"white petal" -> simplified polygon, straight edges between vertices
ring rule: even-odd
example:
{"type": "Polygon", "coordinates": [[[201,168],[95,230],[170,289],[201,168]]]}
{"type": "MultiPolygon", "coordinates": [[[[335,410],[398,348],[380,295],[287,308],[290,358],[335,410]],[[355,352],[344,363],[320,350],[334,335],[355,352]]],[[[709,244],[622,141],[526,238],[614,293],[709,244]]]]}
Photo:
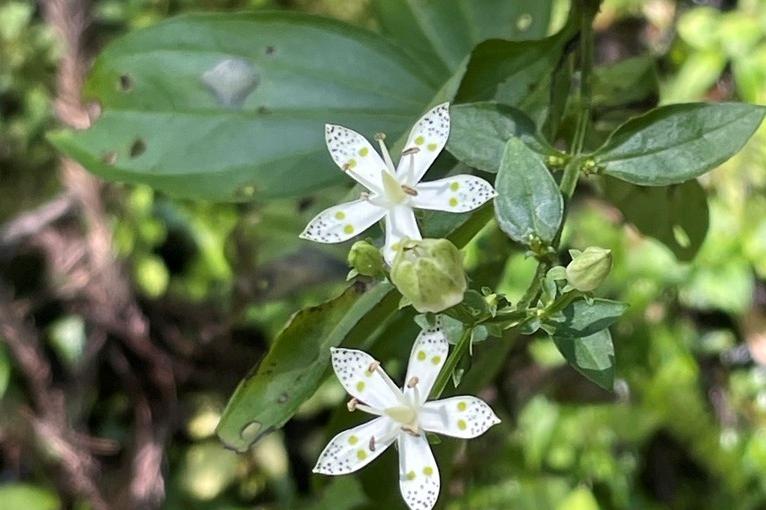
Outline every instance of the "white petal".
{"type": "Polygon", "coordinates": [[[386,215],[386,235],[385,244],[383,252],[385,260],[389,265],[393,264],[394,259],[400,242],[404,239],[418,240],[422,239],[415,217],[413,210],[408,206],[401,205],[391,208],[386,215]]]}
{"type": "Polygon", "coordinates": [[[420,417],[420,426],[427,431],[459,438],[471,438],[479,436],[494,425],[500,423],[500,421],[489,406],[481,399],[471,396],[457,396],[449,398],[426,403],[421,410],[420,417]]]}
{"type": "Polygon", "coordinates": [[[382,416],[336,435],[328,444],[320,455],[312,472],[330,475],[338,475],[350,473],[362,468],[376,458],[391,445],[398,434],[391,433],[396,429],[396,424],[390,419],[382,416]],[[374,437],[374,441],[370,440],[374,437]]]}
{"type": "Polygon", "coordinates": [[[344,203],[324,210],[312,219],[300,235],[301,238],[323,243],[337,243],[345,241],[361,233],[385,216],[386,210],[365,199],[360,199],[355,201],[344,203]]]}
{"type": "Polygon", "coordinates": [[[455,212],[463,212],[470,211],[479,207],[497,195],[491,184],[481,178],[470,175],[457,175],[455,176],[428,182],[419,183],[415,188],[418,194],[412,198],[410,202],[413,208],[455,212]]]}
{"type": "Polygon", "coordinates": [[[331,156],[337,165],[351,177],[374,193],[382,193],[381,172],[387,167],[382,159],[369,142],[361,134],[339,125],[325,124],[325,137],[327,146],[331,156]]]}
{"type": "Polygon", "coordinates": [[[440,484],[439,471],[427,440],[424,434],[414,436],[407,433],[399,434],[400,478],[400,488],[402,496],[411,510],[432,510],[439,496],[440,484]]]}
{"type": "Polygon", "coordinates": [[[352,349],[332,348],[331,352],[332,366],[338,378],[348,393],[362,402],[379,411],[392,407],[401,406],[404,401],[400,390],[383,370],[375,359],[362,351],[352,349]]]}
{"type": "Polygon", "coordinates": [[[405,145],[403,153],[397,168],[397,175],[402,182],[413,185],[420,180],[442,150],[448,139],[450,128],[449,103],[442,103],[431,110],[418,120],[412,129],[405,145]],[[413,155],[407,155],[408,150],[418,150],[413,155]]]}
{"type": "Polygon", "coordinates": [[[448,342],[441,326],[441,321],[437,315],[437,321],[434,327],[421,331],[413,345],[408,366],[405,389],[405,395],[410,396],[418,395],[418,404],[422,404],[426,401],[436,379],[444,363],[448,353],[448,342]],[[417,383],[413,389],[407,385],[413,378],[417,378],[417,383]]]}

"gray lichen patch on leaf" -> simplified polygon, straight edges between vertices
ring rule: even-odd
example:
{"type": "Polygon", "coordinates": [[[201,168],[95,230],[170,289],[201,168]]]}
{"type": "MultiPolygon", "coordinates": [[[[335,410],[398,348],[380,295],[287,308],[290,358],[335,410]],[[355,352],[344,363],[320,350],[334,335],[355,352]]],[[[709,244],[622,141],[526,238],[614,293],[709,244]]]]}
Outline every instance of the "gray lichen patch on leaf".
{"type": "Polygon", "coordinates": [[[213,93],[221,105],[239,108],[259,84],[259,75],[253,65],[243,59],[231,58],[221,61],[211,68],[204,72],[201,78],[202,83],[213,93]]]}

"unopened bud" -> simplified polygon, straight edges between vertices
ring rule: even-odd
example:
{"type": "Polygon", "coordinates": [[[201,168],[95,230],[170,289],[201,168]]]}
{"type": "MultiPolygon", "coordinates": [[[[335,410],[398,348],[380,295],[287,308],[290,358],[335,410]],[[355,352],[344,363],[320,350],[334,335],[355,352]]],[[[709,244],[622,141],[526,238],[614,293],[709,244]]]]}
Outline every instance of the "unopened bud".
{"type": "Polygon", "coordinates": [[[583,252],[575,254],[572,260],[566,268],[566,275],[569,285],[578,290],[584,292],[588,292],[594,290],[605,280],[611,269],[612,261],[612,257],[611,250],[597,247],[588,247],[583,252]]]}
{"type": "Polygon", "coordinates": [[[367,276],[378,276],[383,274],[385,265],[383,258],[378,248],[366,241],[358,241],[352,245],[347,258],[349,266],[360,274],[367,276]]]}
{"type": "Polygon", "coordinates": [[[397,254],[390,273],[391,280],[404,297],[410,300],[414,308],[419,312],[429,312],[438,313],[461,302],[467,285],[460,252],[451,242],[445,239],[425,239],[414,241],[403,241],[401,248],[397,254]]]}

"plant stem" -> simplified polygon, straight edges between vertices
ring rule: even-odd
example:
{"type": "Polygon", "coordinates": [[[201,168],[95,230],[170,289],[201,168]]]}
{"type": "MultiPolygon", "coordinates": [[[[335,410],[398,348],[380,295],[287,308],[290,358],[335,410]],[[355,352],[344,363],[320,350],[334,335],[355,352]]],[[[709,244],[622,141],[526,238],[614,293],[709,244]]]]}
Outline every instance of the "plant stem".
{"type": "MultiPolygon", "coordinates": [[[[580,16],[580,46],[579,57],[580,71],[579,110],[575,131],[570,148],[571,157],[567,163],[559,187],[564,199],[564,212],[559,230],[552,243],[552,249],[558,249],[569,202],[574,193],[580,174],[581,156],[590,122],[591,110],[591,75],[593,64],[593,31],[592,22],[599,3],[592,0],[575,0],[582,2],[585,8],[578,9],[580,16]]],[[[471,343],[472,326],[466,328],[457,344],[449,354],[445,364],[439,374],[432,390],[432,398],[437,398],[441,395],[458,363],[471,343]]],[[[542,288],[542,281],[553,263],[547,260],[540,260],[531,283],[517,305],[516,311],[525,310],[538,299],[542,288]]],[[[562,297],[550,307],[550,313],[554,313],[568,305],[580,293],[572,292],[562,297]]]]}
{"type": "Polygon", "coordinates": [[[441,394],[444,390],[452,374],[458,363],[471,343],[472,331],[473,327],[466,327],[463,332],[458,342],[450,353],[435,382],[431,392],[431,399],[439,398],[441,394]]]}

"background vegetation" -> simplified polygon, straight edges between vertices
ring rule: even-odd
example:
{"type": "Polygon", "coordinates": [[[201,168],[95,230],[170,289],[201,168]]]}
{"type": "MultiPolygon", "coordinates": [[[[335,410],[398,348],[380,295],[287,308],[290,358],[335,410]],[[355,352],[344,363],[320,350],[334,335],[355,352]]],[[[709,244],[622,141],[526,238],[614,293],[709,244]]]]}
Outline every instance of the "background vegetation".
{"type": "MultiPolygon", "coordinates": [[[[213,433],[226,400],[293,311],[337,294],[344,288],[346,247],[311,247],[296,237],[314,213],[345,195],[339,186],[304,198],[224,204],[175,200],[142,185],[99,185],[70,162],[62,164],[45,134],[62,123],[81,127],[88,117],[70,107],[79,90],[83,69],[107,42],[128,31],[189,10],[292,9],[338,18],[371,30],[381,29],[370,3],[353,1],[96,0],[89,4],[0,0],[0,313],[0,507],[14,509],[98,508],[105,500],[110,507],[186,509],[303,508],[315,509],[394,508],[401,504],[393,481],[383,483],[385,467],[371,466],[359,475],[330,480],[312,476],[309,471],[328,434],[347,421],[341,387],[329,378],[291,421],[241,456],[224,448],[213,433]],[[84,27],[78,47],[66,38],[84,27]]],[[[549,340],[514,343],[497,377],[480,385],[481,365],[470,371],[504,422],[480,439],[460,447],[449,484],[443,486],[440,508],[593,509],[762,508],[766,505],[766,277],[766,132],[762,128],[741,153],[676,197],[634,198],[628,190],[607,188],[595,177],[577,190],[563,246],[609,246],[614,252],[614,270],[600,294],[632,305],[612,331],[617,354],[615,393],[605,392],[569,368],[549,340]]],[[[631,113],[652,105],[693,100],[766,102],[766,2],[759,0],[693,2],[606,0],[596,21],[596,139],[631,113]]],[[[492,225],[466,247],[466,260],[472,281],[496,286],[513,300],[520,298],[536,265],[492,225]]],[[[544,20],[549,34],[564,23],[568,2],[559,1],[544,20]]],[[[397,360],[408,345],[381,341],[374,351],[382,360],[397,360]]],[[[409,315],[375,333],[389,339],[409,331],[409,315]]],[[[436,453],[447,470],[450,441],[436,453]]],[[[518,19],[519,38],[535,19],[518,19]]]]}

